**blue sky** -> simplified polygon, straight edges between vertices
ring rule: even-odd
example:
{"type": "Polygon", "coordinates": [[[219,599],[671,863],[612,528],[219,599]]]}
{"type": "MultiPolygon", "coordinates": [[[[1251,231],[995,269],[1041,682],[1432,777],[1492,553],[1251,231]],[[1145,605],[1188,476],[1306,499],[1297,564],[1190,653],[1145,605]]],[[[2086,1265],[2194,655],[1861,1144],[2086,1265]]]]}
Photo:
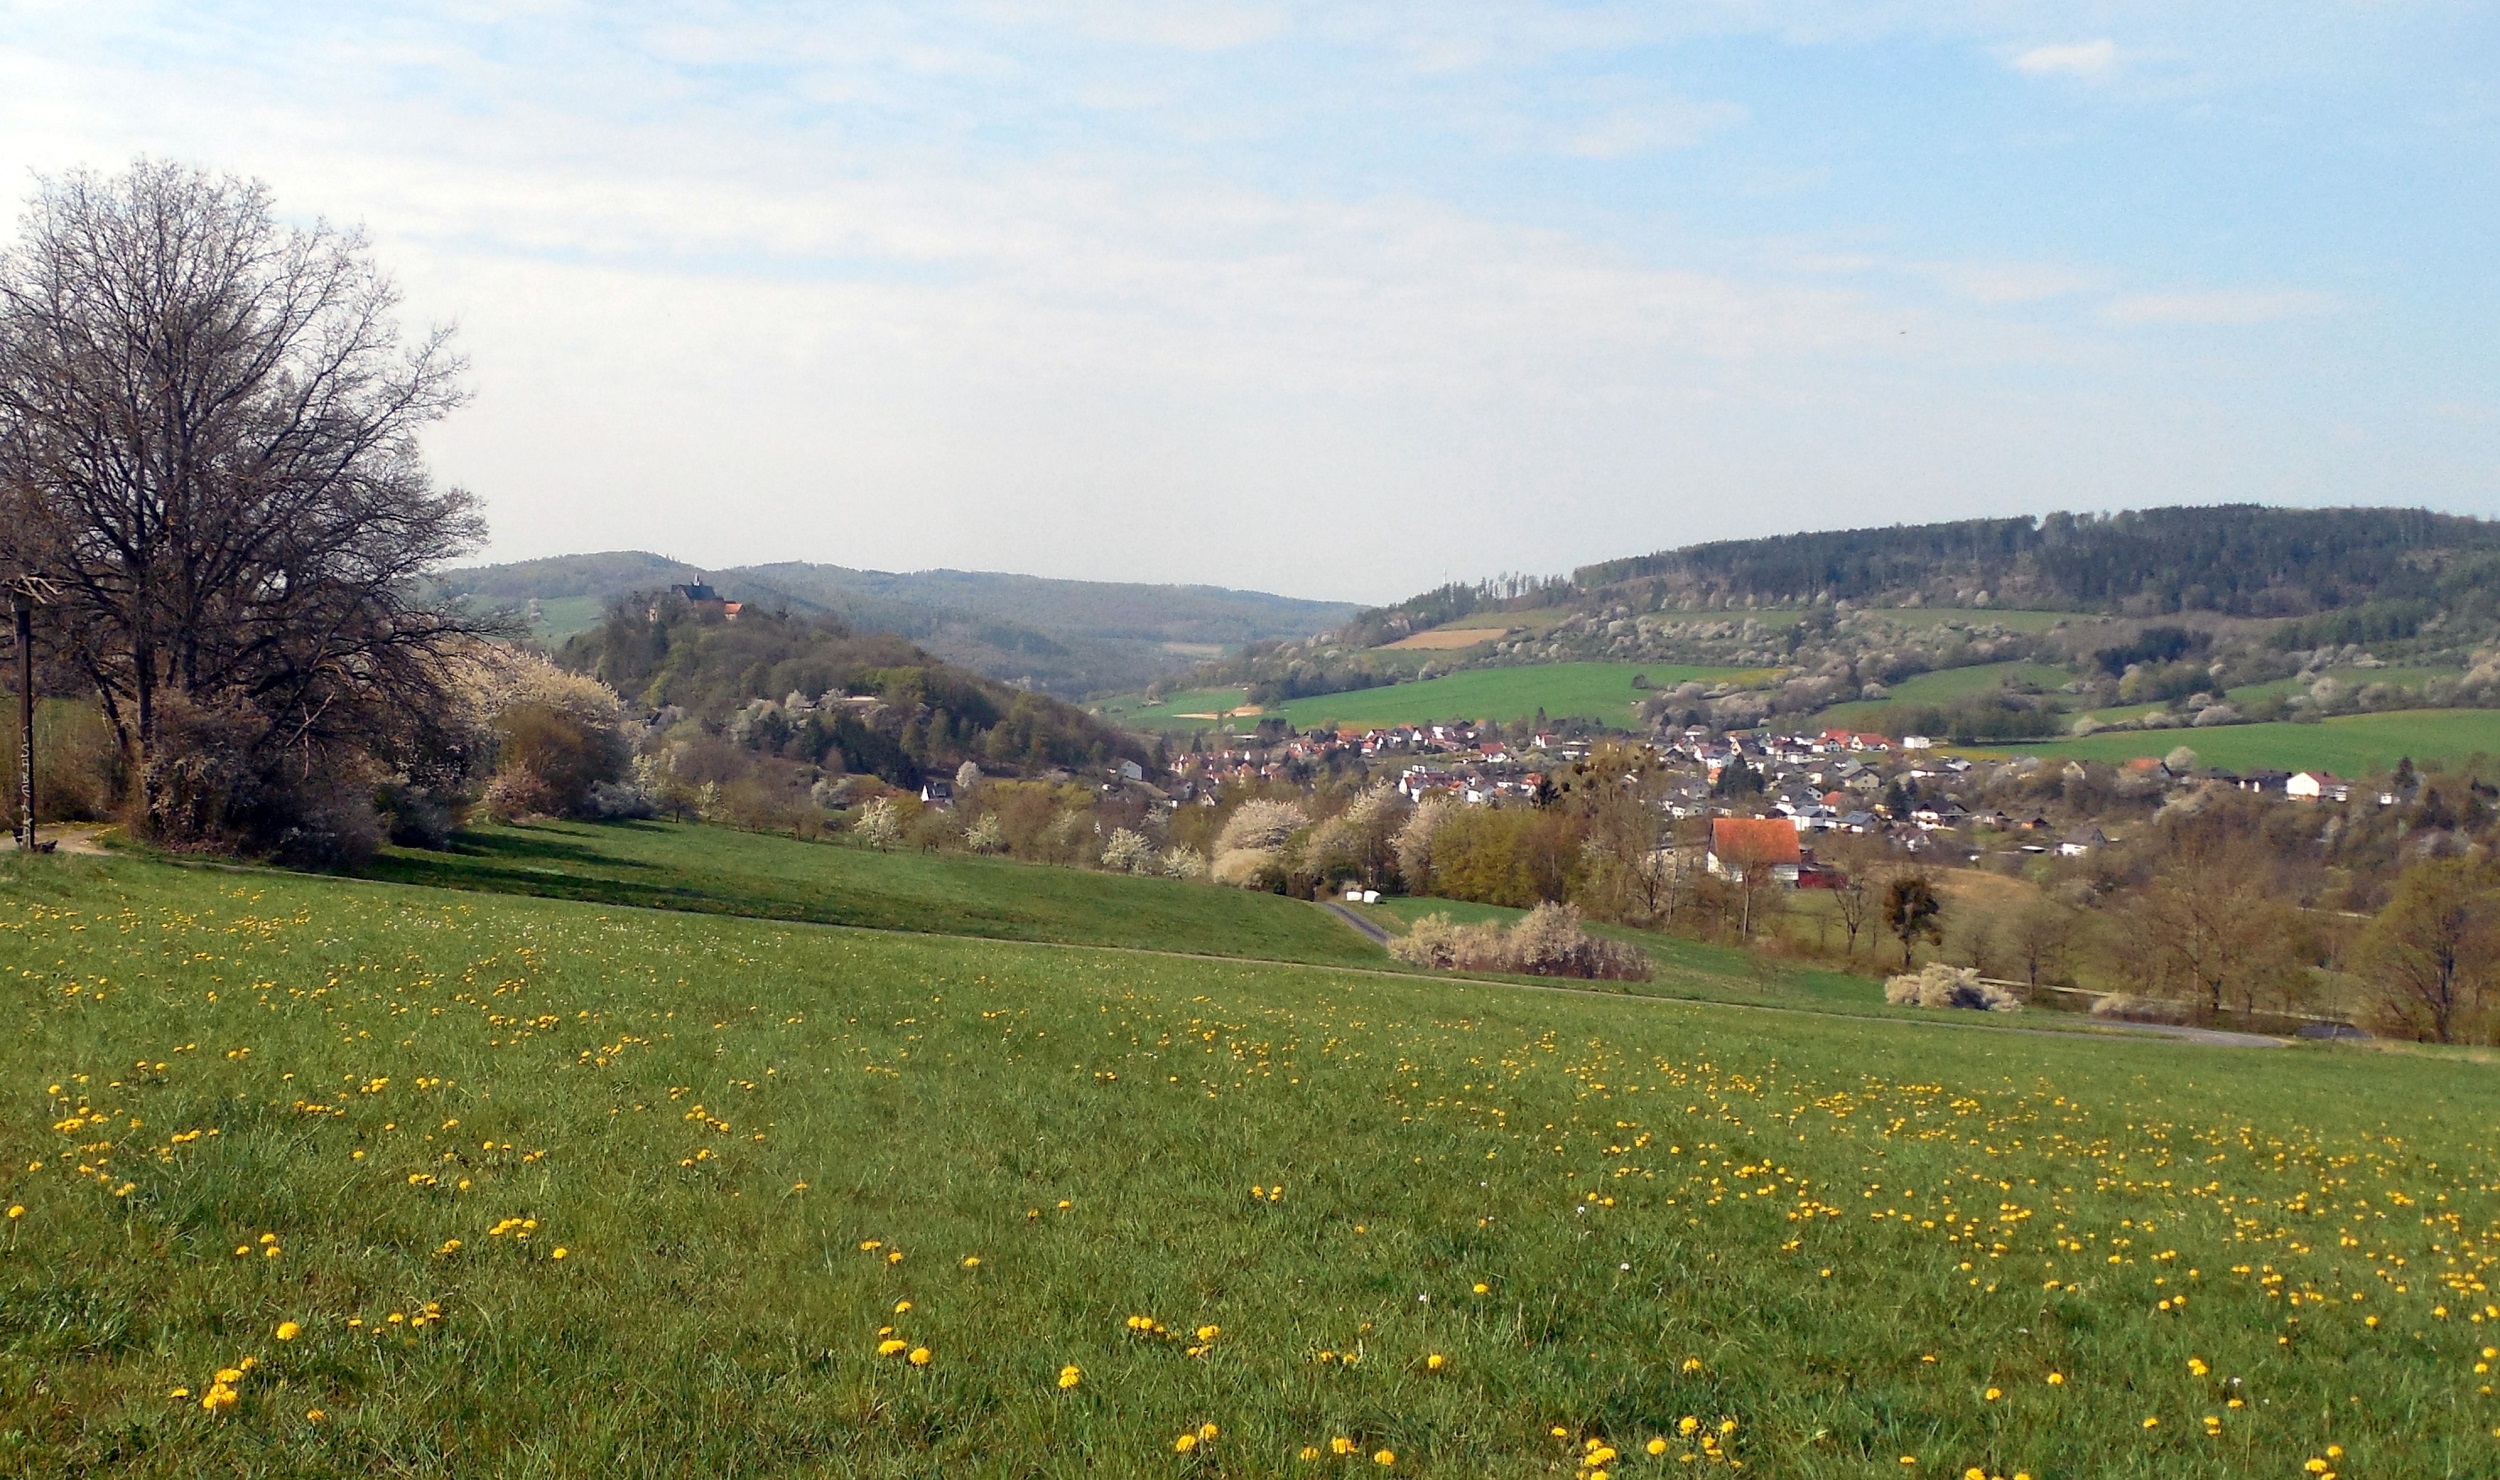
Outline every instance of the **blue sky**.
{"type": "Polygon", "coordinates": [[[0,166],[10,178],[163,154],[267,179],[287,213],[362,223],[406,290],[409,319],[458,323],[476,398],[431,439],[437,470],[486,498],[499,558],[637,545],[716,565],[775,559],[1201,582],[1373,600],[1500,570],[1541,571],[1705,538],[1978,514],[2226,500],[2410,503],[2500,516],[2500,17],[2488,3],[1816,3],[1178,5],[1011,0],[969,5],[0,3],[0,166]]]}

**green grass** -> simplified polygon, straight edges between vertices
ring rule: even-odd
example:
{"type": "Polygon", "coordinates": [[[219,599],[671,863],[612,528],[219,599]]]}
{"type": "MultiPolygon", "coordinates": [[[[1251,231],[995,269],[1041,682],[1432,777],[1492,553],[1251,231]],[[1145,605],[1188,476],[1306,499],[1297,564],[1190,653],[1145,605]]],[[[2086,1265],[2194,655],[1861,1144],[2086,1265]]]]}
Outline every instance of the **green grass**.
{"type": "MultiPolygon", "coordinates": [[[[2462,678],[2464,670],[2453,667],[2367,669],[2350,668],[2329,670],[2325,676],[2333,677],[2350,691],[2380,683],[2417,689],[2437,680],[2462,678]]],[[[2229,689],[2225,696],[2235,703],[2246,704],[2273,697],[2285,697],[2308,690],[2319,675],[2313,674],[2306,677],[2286,678],[2229,689]]]]}
{"type": "Polygon", "coordinates": [[[1386,965],[1380,953],[1309,903],[1196,883],[1022,863],[960,853],[878,852],[851,845],[654,821],[599,824],[555,822],[463,832],[450,853],[390,848],[367,871],[386,881],[881,929],[1348,964],[1386,965]]]}
{"type": "MultiPolygon", "coordinates": [[[[1618,726],[1629,725],[1644,691],[1633,688],[1633,677],[1646,674],[1653,689],[1686,682],[1749,682],[1767,675],[1765,670],[1678,665],[1580,662],[1466,670],[1438,678],[1290,701],[1262,712],[1283,716],[1300,729],[1330,722],[1369,726],[1467,719],[1511,722],[1530,717],[1541,707],[1552,717],[1587,716],[1618,726]]],[[[1223,689],[1186,692],[1149,706],[1140,695],[1125,695],[1098,702],[1105,718],[1134,727],[1207,725],[1204,715],[1241,708],[1246,701],[1242,689],[1223,689]]],[[[1245,730],[1255,723],[1256,715],[1234,717],[1232,728],[1245,730]]],[[[1436,655],[1423,652],[1412,656],[1430,662],[1436,655]]]]}
{"type": "Polygon", "coordinates": [[[1368,726],[1466,719],[1510,722],[1528,718],[1541,708],[1551,717],[1586,716],[1617,726],[1629,725],[1644,691],[1633,688],[1632,679],[1645,674],[1653,690],[1695,680],[1708,683],[1758,678],[1763,671],[1678,665],[1585,662],[1472,669],[1429,680],[1291,701],[1274,708],[1299,728],[1331,723],[1368,726]]]}
{"type": "Polygon", "coordinates": [[[1968,751],[1972,754],[2024,754],[2114,762],[2137,757],[2160,757],[2182,744],[2196,752],[2201,764],[2239,770],[2267,768],[2291,771],[2322,768],[2350,778],[2389,771],[2400,756],[2409,756],[2418,763],[2465,760],[2477,755],[2500,756],[2500,710],[2418,710],[2338,717],[2312,724],[2274,723],[2103,734],[2042,744],[1968,751]]]}
{"type": "Polygon", "coordinates": [[[1884,710],[1895,705],[1941,705],[1997,689],[2011,679],[2024,681],[2043,691],[2053,691],[2073,678],[2071,671],[2054,666],[2025,662],[2007,662],[1933,671],[1915,675],[1889,687],[1886,700],[1860,701],[1833,706],[1814,717],[1817,727],[1862,728],[1875,722],[1884,710]]]}
{"type": "Polygon", "coordinates": [[[13,1475],[272,1475],[1567,1475],[1600,1438],[1620,1478],[1715,1473],[1683,1419],[1757,1473],[1805,1480],[1964,1473],[2129,1480],[2292,1474],[2335,1443],[2351,1475],[2487,1476],[2500,1461],[2500,1412],[2471,1367],[2495,1327],[2500,1084],[2463,1061],[2379,1056],[2036,1037],[1110,951],[868,932],[122,861],[47,859],[0,889],[0,989],[13,1029],[0,1095],[0,1272],[0,1448],[13,1475]],[[249,1360],[228,1411],[202,1411],[215,1372],[249,1360]],[[927,1365],[877,1353],[887,1328],[927,1365]]]}
{"type": "MultiPolygon", "coordinates": [[[[1650,957],[1655,973],[1651,981],[1619,985],[1630,993],[1736,1005],[1767,1006],[1885,1017],[1915,1015],[1919,1009],[1892,1007],[1884,1002],[1880,982],[1863,975],[1787,962],[1737,946],[1716,945],[1673,935],[1590,921],[1590,932],[1641,947],[1650,957]]],[[[1349,906],[1400,933],[1427,914],[1445,914],[1462,925],[1494,920],[1507,926],[1526,914],[1524,910],[1431,897],[1391,896],[1371,906],[1349,906]]],[[[1618,984],[1592,984],[1611,991],[1618,984]]]]}
{"type": "Polygon", "coordinates": [[[572,597],[540,598],[540,614],[533,631],[542,642],[552,646],[579,632],[587,631],[598,624],[604,614],[605,602],[601,597],[572,597]]]}

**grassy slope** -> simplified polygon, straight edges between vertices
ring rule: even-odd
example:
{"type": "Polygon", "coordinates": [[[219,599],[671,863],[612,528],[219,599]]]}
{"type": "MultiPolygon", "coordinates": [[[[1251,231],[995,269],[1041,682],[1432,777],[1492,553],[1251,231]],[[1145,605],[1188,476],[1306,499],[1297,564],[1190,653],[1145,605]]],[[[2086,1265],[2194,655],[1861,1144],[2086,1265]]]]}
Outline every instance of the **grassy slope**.
{"type": "Polygon", "coordinates": [[[2314,724],[2276,723],[2097,735],[2058,742],[1971,753],[2005,754],[2030,753],[2046,757],[2114,761],[2143,756],[2161,756],[2183,744],[2195,751],[2201,763],[2240,770],[2262,768],[2289,770],[2325,768],[2346,776],[2363,776],[2388,770],[2401,755],[2418,761],[2461,760],[2477,754],[2500,756],[2500,710],[2425,710],[2339,717],[2314,724]]]}
{"type": "Polygon", "coordinates": [[[1469,670],[1430,680],[1291,701],[1275,709],[1301,728],[1333,721],[1350,725],[1380,725],[1454,719],[1514,721],[1530,717],[1541,707],[1552,717],[1591,716],[1615,725],[1630,725],[1642,693],[1631,685],[1635,676],[1646,675],[1653,689],[1692,680],[1715,682],[1759,671],[1663,664],[1564,663],[1469,670]]]}
{"type": "Polygon", "coordinates": [[[1618,1477],[1713,1472],[1679,1422],[1716,1427],[1751,1472],[1809,1480],[1881,1474],[2190,1477],[2289,1474],[2336,1442],[2361,1475],[2491,1474],[2500,1416],[2472,1373],[2499,1217],[2500,1091],[2484,1067],[2411,1059],[2396,1098],[2374,1056],[2012,1036],[956,939],[837,932],[534,900],[50,859],[43,883],[0,891],[12,1071],[0,1084],[0,1195],[26,1210],[0,1234],[0,1444],[25,1474],[1373,1474],[1444,1475],[1569,1473],[1586,1437],[1614,1443],[1618,1477]],[[215,1369],[252,1358],[233,1409],[198,1407],[215,1369]],[[1176,1457],[1175,1435],[1212,1422],[1218,1436],[1176,1457]],[[929,1363],[876,1354],[883,1327],[929,1363]],[[1358,1458],[1295,1459],[1342,1436],[1358,1458]]]}
{"type": "MultiPolygon", "coordinates": [[[[1620,726],[1631,724],[1642,692],[1631,687],[1634,676],[1646,675],[1654,688],[1690,681],[1715,682],[1761,677],[1763,670],[1664,664],[1564,663],[1467,670],[1435,679],[1291,701],[1265,711],[1283,715],[1300,728],[1335,720],[1346,724],[1379,725],[1465,719],[1512,721],[1530,717],[1541,706],[1552,718],[1583,714],[1620,726]]],[[[1167,724],[1184,729],[1207,721],[1184,719],[1242,705],[1241,689],[1190,691],[1149,706],[1140,695],[1121,695],[1099,703],[1105,717],[1123,725],[1150,727],[1167,724]]],[[[1244,716],[1237,725],[1246,729],[1252,720],[1244,716]]],[[[1433,654],[1411,654],[1424,661],[1433,654]]]]}
{"type": "Polygon", "coordinates": [[[1943,704],[1998,688],[2010,678],[2019,678],[2051,691],[2073,678],[2070,671],[2053,666],[2026,662],[2009,662],[1933,671],[1908,678],[1888,690],[1889,697],[1880,701],[1859,701],[1833,706],[1814,717],[1817,727],[1859,728],[1873,723],[1884,709],[1894,705],[1943,704]]]}
{"type": "Polygon", "coordinates": [[[550,823],[466,832],[453,853],[389,849],[370,872],[390,881],[705,912],[1006,939],[1118,945],[1196,953],[1349,964],[1384,964],[1380,953],[1308,903],[1204,885],[949,854],[891,853],[699,826],[647,822],[619,824],[550,823]]]}

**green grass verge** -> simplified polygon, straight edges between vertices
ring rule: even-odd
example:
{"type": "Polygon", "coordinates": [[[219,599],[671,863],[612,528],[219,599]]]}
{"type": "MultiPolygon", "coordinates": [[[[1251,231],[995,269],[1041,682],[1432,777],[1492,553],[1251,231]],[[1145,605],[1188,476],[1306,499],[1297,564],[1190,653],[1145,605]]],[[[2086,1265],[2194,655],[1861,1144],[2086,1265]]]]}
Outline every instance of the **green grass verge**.
{"type": "Polygon", "coordinates": [[[1021,863],[957,853],[877,852],[845,843],[809,843],[772,835],[662,822],[548,823],[463,832],[449,853],[390,848],[367,869],[370,876],[394,882],[881,929],[1347,964],[1385,965],[1381,953],[1309,903],[1203,884],[1021,863]]]}
{"type": "Polygon", "coordinates": [[[0,1440],[14,1474],[219,1475],[1568,1475],[1591,1464],[1628,1478],[1746,1470],[1800,1480],[1965,1473],[2132,1480],[2292,1474],[2335,1443],[2347,1474],[2488,1475],[2500,1461],[2500,1415],[2473,1366],[2500,1316],[2485,1286],[2500,1248],[2500,1087],[2482,1065],[2408,1059],[2400,1097],[2377,1056],[2033,1037],[954,938],[849,932],[314,879],[52,858],[0,891],[10,1066],[0,1094],[0,1324],[0,1440]],[[237,1370],[231,1407],[202,1409],[220,1370],[237,1370]]]}
{"type": "Polygon", "coordinates": [[[1241,707],[1246,702],[1244,690],[1236,687],[1186,691],[1170,695],[1160,702],[1149,703],[1141,693],[1122,694],[1096,702],[1091,706],[1115,723],[1142,728],[1171,727],[1175,728],[1212,727],[1211,716],[1241,707]]]}
{"type": "Polygon", "coordinates": [[[2105,734],[2041,744],[1971,749],[1965,753],[2001,756],[2023,754],[2115,762],[2138,757],[2160,757],[2182,744],[2193,750],[2202,764],[2240,770],[2267,768],[2283,770],[2326,769],[2350,778],[2389,771],[2400,756],[2410,756],[2418,763],[2463,761],[2477,755],[2500,757],[2500,710],[2418,710],[2338,717],[2312,724],[2274,723],[2105,734]]]}

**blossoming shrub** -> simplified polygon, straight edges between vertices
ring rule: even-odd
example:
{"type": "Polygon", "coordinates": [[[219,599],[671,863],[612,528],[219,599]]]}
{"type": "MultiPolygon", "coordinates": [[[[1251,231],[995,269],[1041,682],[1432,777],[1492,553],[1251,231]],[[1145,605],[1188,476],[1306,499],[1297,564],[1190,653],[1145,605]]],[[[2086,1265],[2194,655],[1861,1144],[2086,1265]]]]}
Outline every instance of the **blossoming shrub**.
{"type": "Polygon", "coordinates": [[[1507,931],[1494,922],[1460,926],[1441,913],[1418,920],[1407,935],[1392,940],[1388,947],[1393,957],[1410,964],[1439,969],[1489,971],[1595,980],[1646,981],[1653,974],[1649,957],[1637,948],[1588,934],[1574,905],[1542,903],[1507,931]]]}
{"type": "Polygon", "coordinates": [[[2006,1012],[2021,1011],[2021,1001],[2003,988],[1982,981],[1976,969],[1931,962],[1917,974],[1893,976],[1886,981],[1885,1000],[1896,1005],[2006,1012]]]}

